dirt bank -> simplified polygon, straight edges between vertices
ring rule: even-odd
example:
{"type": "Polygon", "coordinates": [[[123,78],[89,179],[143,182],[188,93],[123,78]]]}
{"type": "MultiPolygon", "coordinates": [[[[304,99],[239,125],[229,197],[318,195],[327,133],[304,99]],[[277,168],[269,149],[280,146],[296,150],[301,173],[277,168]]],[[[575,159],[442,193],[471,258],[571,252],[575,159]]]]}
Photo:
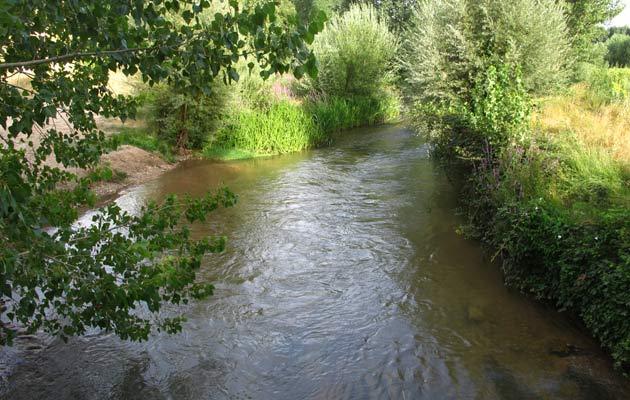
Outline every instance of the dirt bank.
{"type": "MultiPolygon", "coordinates": [[[[176,165],[166,161],[158,155],[154,154],[133,146],[123,145],[114,151],[103,155],[101,159],[101,165],[110,167],[114,172],[114,179],[106,182],[100,182],[94,185],[93,189],[99,197],[104,198],[109,197],[126,187],[143,183],[152,179],[176,165]]],[[[33,159],[35,151],[40,145],[42,139],[46,133],[46,127],[37,126],[28,138],[24,135],[14,142],[17,147],[25,149],[27,159],[33,159]],[[33,146],[26,145],[29,140],[33,146]]],[[[143,121],[128,121],[124,124],[118,120],[104,118],[97,115],[96,120],[98,127],[108,135],[114,135],[123,127],[135,127],[143,125],[143,121]]],[[[53,126],[60,132],[69,134],[73,128],[65,119],[60,117],[51,121],[49,126],[53,126]]],[[[49,166],[63,168],[61,164],[57,162],[54,155],[50,155],[44,163],[49,166]]],[[[85,176],[89,171],[73,168],[68,169],[79,176],[85,176]]],[[[0,127],[0,136],[6,139],[8,133],[0,127]]]]}
{"type": "Polygon", "coordinates": [[[101,164],[112,169],[119,178],[112,181],[98,183],[92,188],[99,197],[108,197],[129,186],[137,185],[155,178],[164,172],[174,167],[176,163],[169,163],[157,155],[138,148],[133,146],[123,145],[117,150],[102,156],[101,164]]]}

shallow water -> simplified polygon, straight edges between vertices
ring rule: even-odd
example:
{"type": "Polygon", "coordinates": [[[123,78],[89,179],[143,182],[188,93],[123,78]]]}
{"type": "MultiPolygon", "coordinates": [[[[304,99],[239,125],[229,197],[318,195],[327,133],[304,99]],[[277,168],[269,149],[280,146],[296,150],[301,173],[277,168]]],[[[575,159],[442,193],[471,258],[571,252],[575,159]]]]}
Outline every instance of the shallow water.
{"type": "Polygon", "coordinates": [[[486,260],[478,244],[458,236],[452,188],[428,158],[426,146],[408,130],[391,126],[347,133],[334,147],[290,156],[225,163],[187,162],[153,182],[127,191],[116,202],[131,210],[171,192],[201,194],[224,183],[240,196],[237,207],[216,212],[208,225],[195,227],[196,234],[221,233],[231,239],[225,254],[208,256],[200,275],[217,285],[216,296],[183,309],[188,318],[183,333],[173,336],[156,334],[146,343],[128,343],[98,332],[65,343],[43,336],[21,337],[15,347],[0,352],[0,399],[388,399],[630,399],[630,383],[613,371],[610,361],[573,321],[505,288],[498,267],[486,260]]]}

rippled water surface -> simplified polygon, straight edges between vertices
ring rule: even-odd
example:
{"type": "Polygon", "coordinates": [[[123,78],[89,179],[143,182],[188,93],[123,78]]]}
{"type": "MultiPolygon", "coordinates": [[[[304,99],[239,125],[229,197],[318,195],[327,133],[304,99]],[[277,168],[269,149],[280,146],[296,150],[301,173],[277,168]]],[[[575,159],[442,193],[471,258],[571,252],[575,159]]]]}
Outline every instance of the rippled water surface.
{"type": "Polygon", "coordinates": [[[241,196],[236,208],[218,211],[206,226],[195,226],[197,234],[222,233],[231,239],[226,254],[208,256],[201,273],[203,279],[216,283],[216,296],[183,309],[189,319],[182,334],[174,336],[156,334],[146,343],[128,343],[98,332],[66,343],[41,336],[21,336],[16,347],[0,352],[0,398],[9,399],[513,399],[630,399],[629,383],[619,376],[599,349],[571,320],[504,288],[498,267],[485,259],[478,244],[457,236],[452,187],[428,159],[426,146],[411,133],[397,126],[349,132],[334,147],[297,155],[228,163],[188,162],[151,183],[127,191],[116,201],[133,210],[149,199],[158,199],[171,192],[201,194],[224,183],[241,196]]]}

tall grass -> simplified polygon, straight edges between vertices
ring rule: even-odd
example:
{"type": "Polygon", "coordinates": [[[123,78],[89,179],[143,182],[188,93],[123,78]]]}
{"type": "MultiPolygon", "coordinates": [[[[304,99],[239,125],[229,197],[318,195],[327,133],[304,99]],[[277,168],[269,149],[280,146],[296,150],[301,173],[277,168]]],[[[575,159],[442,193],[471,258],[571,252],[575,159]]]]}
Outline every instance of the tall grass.
{"type": "Polygon", "coordinates": [[[305,108],[312,116],[315,122],[320,128],[324,132],[328,134],[342,130],[357,127],[378,124],[393,120],[398,117],[399,109],[398,99],[394,95],[390,94],[379,99],[372,97],[355,97],[351,98],[331,97],[325,97],[310,101],[305,104],[305,108]]]}
{"type": "Polygon", "coordinates": [[[317,127],[311,117],[297,104],[287,101],[280,101],[264,111],[256,110],[243,110],[234,114],[217,133],[211,144],[205,152],[209,153],[211,148],[238,149],[263,154],[283,154],[303,150],[320,144],[324,138],[323,132],[317,127]]]}
{"type": "Polygon", "coordinates": [[[630,105],[627,101],[604,104],[599,101],[599,94],[592,94],[587,84],[578,84],[564,94],[540,99],[533,121],[534,127],[538,126],[543,135],[550,137],[558,137],[570,131],[579,142],[579,146],[598,151],[604,151],[614,159],[621,162],[630,162],[630,105]],[[601,104],[598,108],[594,104],[601,104]]]}
{"type": "Polygon", "coordinates": [[[208,158],[232,159],[237,158],[248,158],[253,156],[283,154],[307,149],[331,142],[333,133],[346,129],[362,126],[373,125],[390,121],[397,117],[399,108],[398,99],[393,94],[380,99],[369,97],[340,98],[336,97],[320,97],[299,102],[287,100],[281,100],[262,110],[243,109],[232,115],[225,121],[225,125],[214,135],[214,139],[203,149],[203,155],[208,158]]]}

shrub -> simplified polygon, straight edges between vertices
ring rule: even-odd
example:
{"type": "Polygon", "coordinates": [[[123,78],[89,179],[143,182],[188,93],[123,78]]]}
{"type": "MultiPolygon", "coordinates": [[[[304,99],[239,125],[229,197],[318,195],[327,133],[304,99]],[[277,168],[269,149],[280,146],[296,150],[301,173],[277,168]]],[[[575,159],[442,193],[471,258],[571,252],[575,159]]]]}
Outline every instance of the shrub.
{"type": "Polygon", "coordinates": [[[630,35],[614,34],[606,43],[607,50],[606,59],[610,66],[622,67],[626,67],[630,66],[630,35]]]}
{"type": "Polygon", "coordinates": [[[496,159],[481,163],[473,178],[476,185],[467,203],[470,225],[475,227],[471,232],[499,251],[502,257],[506,283],[540,299],[555,303],[560,308],[576,312],[591,331],[611,353],[618,365],[630,365],[630,293],[627,289],[630,282],[630,222],[628,180],[621,171],[622,166],[601,154],[597,157],[580,148],[579,143],[566,142],[564,138],[558,143],[542,143],[529,147],[509,146],[496,159]]]}
{"type": "MultiPolygon", "coordinates": [[[[467,232],[489,244],[501,257],[507,283],[525,292],[577,313],[591,331],[612,354],[618,365],[630,365],[630,257],[630,169],[627,163],[607,147],[593,145],[600,141],[587,134],[563,130],[541,134],[528,124],[530,107],[529,94],[540,94],[563,83],[567,77],[562,59],[568,52],[562,10],[551,0],[519,0],[512,2],[493,0],[439,0],[421,4],[415,16],[416,26],[409,34],[401,64],[404,78],[412,89],[405,94],[414,102],[412,110],[416,123],[429,121],[429,137],[438,156],[445,160],[452,177],[459,180],[469,221],[467,232]]],[[[621,69],[605,69],[592,67],[584,70],[588,80],[588,97],[595,107],[612,102],[626,101],[628,90],[628,71],[621,69]]]]}
{"type": "Polygon", "coordinates": [[[194,97],[188,94],[178,93],[175,89],[168,87],[156,88],[152,95],[148,96],[151,127],[159,139],[164,141],[173,147],[189,149],[198,149],[202,148],[210,136],[218,127],[222,116],[225,112],[225,106],[229,98],[229,88],[221,83],[213,84],[213,94],[194,97]]]}
{"type": "Polygon", "coordinates": [[[563,11],[555,0],[518,0],[509,2],[498,0],[437,0],[422,2],[415,11],[412,28],[408,32],[400,59],[400,63],[407,88],[407,95],[414,100],[425,102],[450,102],[454,100],[470,100],[472,83],[477,75],[486,71],[489,65],[503,62],[521,68],[524,87],[531,93],[541,93],[550,91],[562,85],[567,79],[568,74],[566,69],[570,51],[563,11]]]}
{"type": "Polygon", "coordinates": [[[356,95],[363,96],[378,95],[391,78],[389,70],[390,64],[396,52],[397,44],[396,38],[389,30],[386,23],[380,19],[377,11],[373,6],[364,4],[355,4],[350,7],[348,11],[341,15],[333,17],[327,24],[324,30],[317,36],[313,45],[313,50],[319,62],[319,72],[317,78],[311,81],[312,86],[316,91],[332,96],[346,97],[356,95]]]}
{"type": "Polygon", "coordinates": [[[630,69],[618,68],[595,68],[590,70],[586,77],[589,90],[588,95],[592,107],[597,108],[607,104],[616,103],[621,103],[627,100],[630,94],[630,69]]]}
{"type": "Polygon", "coordinates": [[[504,147],[510,140],[523,138],[526,129],[530,110],[529,99],[522,82],[520,70],[515,70],[504,63],[497,66],[491,65],[484,74],[480,75],[475,83],[467,116],[469,126],[473,132],[479,133],[488,145],[498,148],[504,147]]]}

